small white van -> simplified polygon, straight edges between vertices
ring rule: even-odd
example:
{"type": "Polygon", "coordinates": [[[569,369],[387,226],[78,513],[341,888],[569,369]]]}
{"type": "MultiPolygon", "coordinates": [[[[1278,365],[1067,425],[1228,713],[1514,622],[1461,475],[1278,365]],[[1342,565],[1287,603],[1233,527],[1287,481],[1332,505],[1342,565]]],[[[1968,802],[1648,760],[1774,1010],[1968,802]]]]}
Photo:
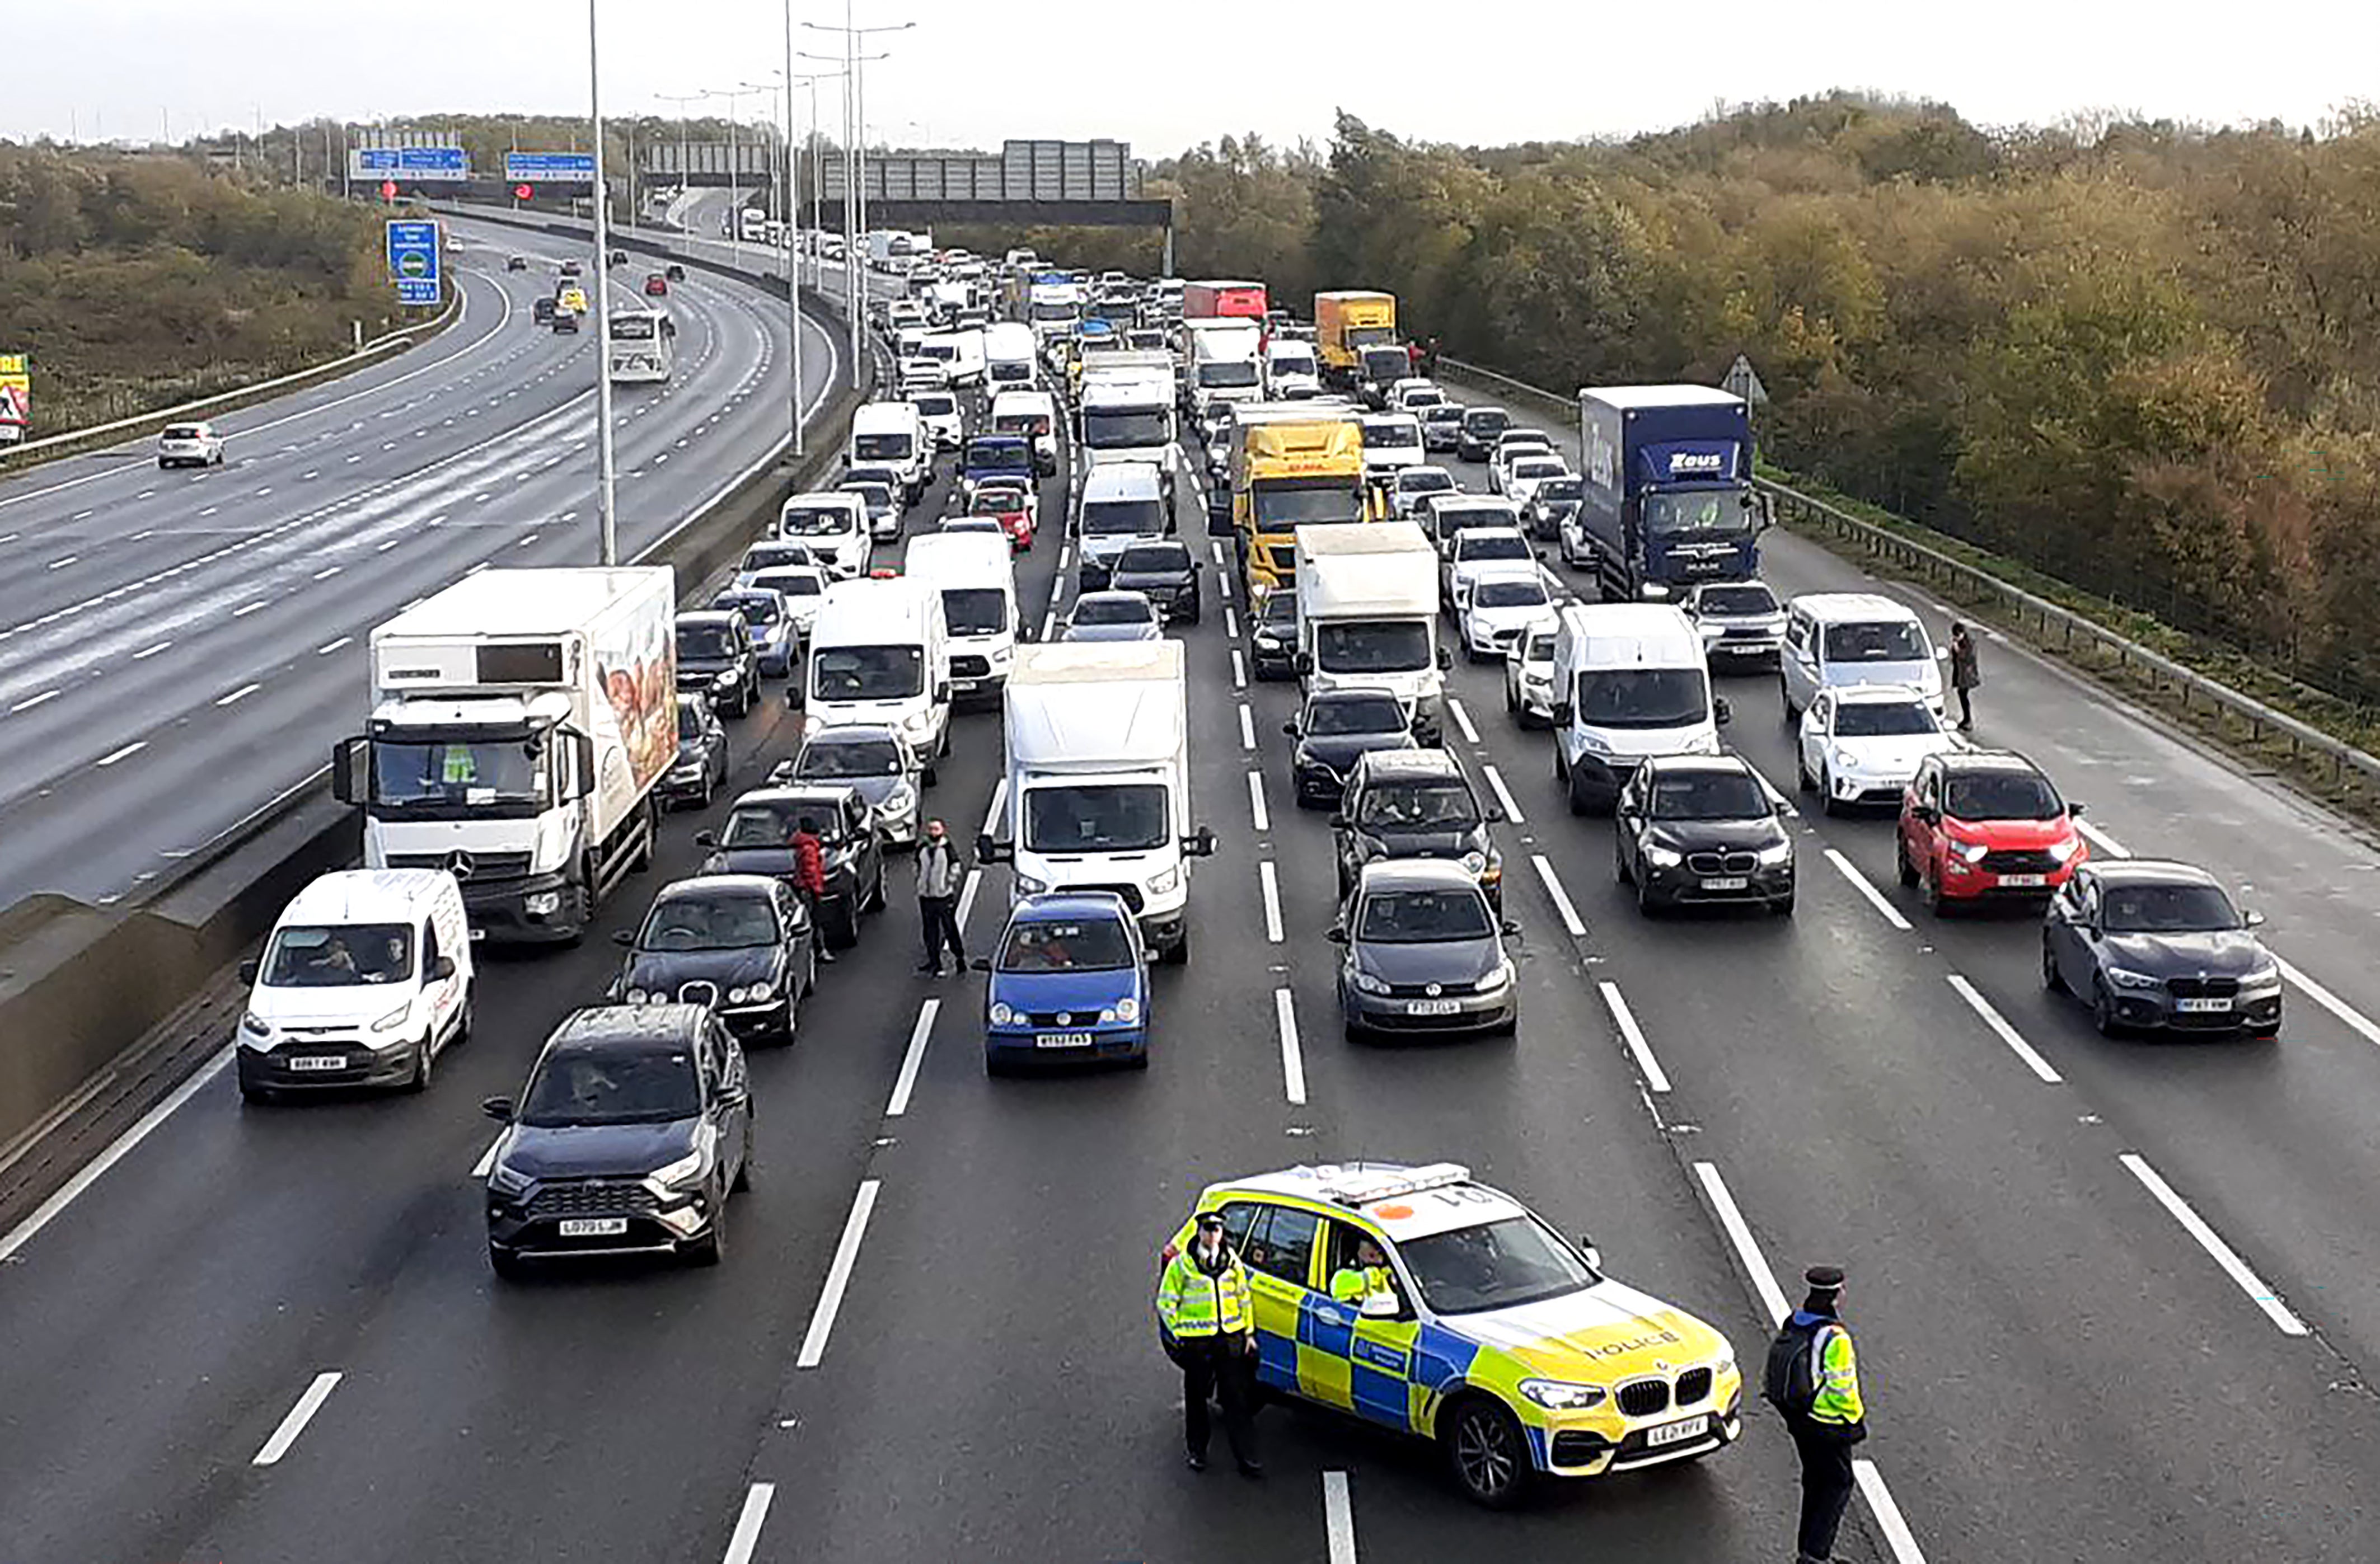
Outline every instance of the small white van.
{"type": "Polygon", "coordinates": [[[1714,695],[1699,633],[1680,609],[1668,603],[1571,604],[1560,612],[1556,631],[1550,691],[1556,774],[1566,783],[1571,813],[1607,810],[1643,759],[1657,756],[1720,753],[1718,727],[1730,717],[1726,700],[1714,695]]]}
{"type": "Polygon", "coordinates": [[[793,495],[782,503],[776,537],[801,542],[810,549],[812,557],[841,579],[852,579],[868,573],[872,552],[872,539],[864,498],[848,491],[831,491],[793,495]]]}
{"type": "Polygon", "coordinates": [[[915,538],[906,545],[905,569],[909,579],[940,590],[950,649],[953,702],[974,700],[998,705],[1004,691],[1019,636],[1012,549],[1005,535],[945,531],[915,538]]]}
{"type": "Polygon", "coordinates": [[[829,724],[872,723],[897,727],[921,755],[930,758],[948,755],[952,685],[951,652],[941,591],[910,577],[868,577],[831,585],[815,620],[807,656],[805,736],[829,724]]]}
{"type": "Polygon", "coordinates": [[[1938,719],[1944,713],[1944,682],[1939,663],[1945,654],[1936,650],[1917,612],[1904,604],[1876,593],[1838,592],[1804,594],[1790,600],[1779,662],[1779,690],[1786,721],[1794,722],[1820,690],[1866,684],[1905,685],[1917,689],[1938,719]]]}
{"type": "MultiPolygon", "coordinates": [[[[284,908],[260,958],[240,964],[240,976],[252,988],[237,1030],[237,1078],[243,1097],[268,1101],[285,1093],[336,1087],[395,1086],[418,1092],[428,1085],[436,1055],[470,1032],[474,973],[471,936],[460,887],[447,867],[337,870],[317,878],[284,908]]],[[[468,872],[468,855],[457,855],[456,868],[468,872]]]]}
{"type": "Polygon", "coordinates": [[[901,475],[904,503],[915,504],[931,478],[931,439],[917,406],[907,401],[881,401],[865,404],[854,410],[845,460],[846,467],[888,467],[901,475]]]}

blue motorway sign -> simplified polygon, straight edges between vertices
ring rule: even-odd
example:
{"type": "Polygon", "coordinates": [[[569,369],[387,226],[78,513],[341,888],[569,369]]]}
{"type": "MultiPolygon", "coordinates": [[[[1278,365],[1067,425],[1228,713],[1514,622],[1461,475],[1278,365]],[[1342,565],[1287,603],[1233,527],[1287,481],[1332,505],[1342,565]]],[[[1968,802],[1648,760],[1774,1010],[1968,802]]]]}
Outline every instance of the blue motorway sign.
{"type": "Polygon", "coordinates": [[[353,177],[456,181],[469,178],[469,167],[467,151],[458,146],[350,149],[350,173],[353,177]]]}
{"type": "Polygon", "coordinates": [[[386,249],[389,269],[402,304],[436,306],[441,299],[441,264],[438,224],[432,220],[389,220],[386,224],[386,249]]]}
{"type": "Polygon", "coordinates": [[[592,185],[595,175],[593,153],[525,152],[507,152],[505,159],[505,180],[515,183],[561,183],[592,185]]]}

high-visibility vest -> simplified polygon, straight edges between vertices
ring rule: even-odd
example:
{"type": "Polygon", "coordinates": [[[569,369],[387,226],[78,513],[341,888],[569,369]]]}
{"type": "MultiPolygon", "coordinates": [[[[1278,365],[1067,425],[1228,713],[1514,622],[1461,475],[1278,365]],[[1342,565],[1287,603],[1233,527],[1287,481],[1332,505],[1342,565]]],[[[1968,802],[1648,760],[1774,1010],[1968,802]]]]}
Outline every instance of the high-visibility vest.
{"type": "Polygon", "coordinates": [[[1830,1324],[1821,1328],[1813,1345],[1815,1393],[1809,1414],[1813,1421],[1827,1425],[1850,1425],[1864,1423],[1864,1404],[1858,1383],[1854,1350],[1850,1334],[1839,1325],[1830,1324]]]}
{"type": "Polygon", "coordinates": [[[1330,1291],[1334,1301],[1358,1303],[1371,1296],[1394,1291],[1390,1273],[1385,1267],[1344,1267],[1336,1271],[1330,1279],[1330,1291]]]}
{"type": "Polygon", "coordinates": [[[476,768],[471,751],[467,746],[450,745],[445,747],[443,781],[448,785],[468,785],[476,780],[476,768]]]}
{"type": "Polygon", "coordinates": [[[1250,1320],[1249,1291],[1245,1270],[1235,1255],[1231,1257],[1220,1272],[1210,1276],[1197,1265],[1186,1249],[1169,1263],[1161,1279],[1155,1303],[1160,1320],[1176,1339],[1190,1340],[1247,1331],[1250,1320]]]}

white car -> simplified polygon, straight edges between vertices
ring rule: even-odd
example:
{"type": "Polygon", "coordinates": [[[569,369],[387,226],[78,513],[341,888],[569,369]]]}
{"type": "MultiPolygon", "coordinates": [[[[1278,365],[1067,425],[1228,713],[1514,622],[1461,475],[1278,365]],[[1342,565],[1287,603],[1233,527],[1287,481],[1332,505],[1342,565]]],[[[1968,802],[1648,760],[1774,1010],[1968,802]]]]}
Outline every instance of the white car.
{"type": "Polygon", "coordinates": [[[1819,792],[1826,814],[1861,806],[1898,806],[1923,760],[1930,756],[1963,747],[1918,688],[1895,685],[1858,685],[1821,690],[1803,711],[1798,728],[1796,776],[1802,790],[1819,792]]]}
{"type": "Polygon", "coordinates": [[[1543,575],[1533,560],[1526,565],[1510,564],[1479,570],[1471,581],[1458,615],[1459,633],[1467,657],[1474,661],[1500,657],[1529,624],[1546,616],[1556,606],[1543,575]]]}
{"type": "Polygon", "coordinates": [[[1386,402],[1390,410],[1418,414],[1423,407],[1446,401],[1445,394],[1434,382],[1423,377],[1405,377],[1393,382],[1387,392],[1386,402]]]}
{"type": "Polygon", "coordinates": [[[1409,413],[1370,414],[1362,418],[1363,456],[1366,475],[1385,475],[1407,467],[1421,465],[1426,459],[1419,419],[1409,413]]]}
{"type": "Polygon", "coordinates": [[[1458,616],[1463,612],[1474,580],[1487,571],[1524,564],[1534,567],[1536,555],[1526,536],[1516,527],[1467,527],[1456,534],[1445,557],[1441,576],[1442,597],[1445,607],[1458,616]]]}
{"type": "Polygon", "coordinates": [[[1566,462],[1557,455],[1547,454],[1540,455],[1519,455],[1512,460],[1506,471],[1503,494],[1525,511],[1532,502],[1539,486],[1548,479],[1571,475],[1566,462]]]}
{"type": "Polygon", "coordinates": [[[1549,437],[1535,430],[1509,430],[1500,435],[1488,460],[1490,491],[1500,495],[1505,492],[1504,482],[1510,465],[1524,453],[1553,455],[1553,445],[1549,437]]]}
{"type": "Polygon", "coordinates": [[[1504,652],[1505,707],[1521,727],[1550,722],[1553,701],[1553,655],[1560,617],[1548,614],[1531,621],[1506,645],[1504,652]]]}
{"type": "Polygon", "coordinates": [[[897,380],[900,390],[904,394],[930,391],[947,391],[949,387],[949,372],[947,365],[938,359],[918,356],[903,358],[898,366],[897,380]]]}
{"type": "Polygon", "coordinates": [[[224,462],[224,436],[209,422],[169,423],[160,433],[156,453],[157,467],[162,469],[183,466],[221,466],[224,462]]]}
{"type": "Polygon", "coordinates": [[[776,590],[785,599],[789,617],[806,642],[811,632],[829,580],[826,572],[817,565],[787,564],[769,566],[753,573],[747,585],[776,590]]]}
{"type": "Polygon", "coordinates": [[[1398,518],[1411,518],[1422,496],[1457,491],[1460,486],[1446,468],[1434,465],[1416,465],[1402,467],[1396,472],[1389,489],[1392,513],[1398,518]]]}
{"type": "Polygon", "coordinates": [[[945,451],[957,449],[965,441],[964,419],[955,394],[946,390],[916,389],[907,398],[917,409],[921,419],[939,448],[945,451]]]}
{"type": "Polygon", "coordinates": [[[1780,652],[1786,621],[1785,609],[1765,581],[1700,582],[1690,588],[1680,604],[1699,632],[1715,673],[1750,664],[1776,666],[1780,652]]]}

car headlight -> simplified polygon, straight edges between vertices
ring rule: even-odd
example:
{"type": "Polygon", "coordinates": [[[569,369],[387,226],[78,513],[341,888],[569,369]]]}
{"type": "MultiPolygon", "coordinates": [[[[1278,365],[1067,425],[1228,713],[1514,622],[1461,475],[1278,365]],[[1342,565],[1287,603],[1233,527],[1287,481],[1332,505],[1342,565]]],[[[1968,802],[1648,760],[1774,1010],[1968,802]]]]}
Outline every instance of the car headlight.
{"type": "Polygon", "coordinates": [[[991,1024],[1004,1026],[1014,1024],[1017,1018],[1016,1012],[1007,1003],[995,1001],[989,1007],[988,1018],[991,1024]]]}
{"type": "Polygon", "coordinates": [[[1352,982],[1360,991],[1378,995],[1390,992],[1390,985],[1385,981],[1358,968],[1352,976],[1352,982]]]}
{"type": "Polygon", "coordinates": [[[1033,895],[1047,891],[1050,887],[1047,881],[1018,871],[1014,878],[1014,888],[1018,895],[1033,895]]]}
{"type": "Polygon", "coordinates": [[[1756,860],[1759,865],[1766,867],[1773,867],[1791,860],[1793,849],[1791,840],[1786,839],[1757,850],[1756,860]]]}
{"type": "Polygon", "coordinates": [[[698,1146],[683,1158],[652,1171],[647,1177],[647,1182],[673,1190],[698,1183],[707,1171],[707,1158],[703,1149],[698,1146]]]}
{"type": "Polygon", "coordinates": [[[931,724],[931,709],[922,709],[905,715],[902,720],[902,726],[905,730],[920,734],[929,731],[931,724]]]}
{"type": "Polygon", "coordinates": [[[270,1037],[272,1033],[271,1024],[250,1012],[244,1013],[239,1024],[239,1031],[253,1037],[270,1037]]]}
{"type": "Polygon", "coordinates": [[[1507,959],[1501,963],[1497,970],[1477,980],[1475,986],[1475,991],[1482,994],[1499,991],[1509,985],[1514,978],[1514,969],[1511,961],[1507,959]]]}
{"type": "Polygon", "coordinates": [[[2119,987],[2132,989],[2153,989],[2161,986],[2161,979],[2154,976],[2116,967],[2109,967],[2106,969],[2107,977],[2119,987]]]}
{"type": "Polygon", "coordinates": [[[1553,1410],[1584,1410],[1597,1406],[1606,1400],[1608,1392],[1603,1387],[1551,1380],[1532,1378],[1521,1381],[1516,1388],[1520,1394],[1538,1406],[1553,1410]]]}
{"type": "Polygon", "coordinates": [[[2276,962],[2244,975],[2240,980],[2241,988],[2260,989],[2278,986],[2281,981],[2281,972],[2276,962]]]}
{"type": "Polygon", "coordinates": [[[2078,834],[2070,836],[2051,845],[2050,852],[2061,862],[2069,861],[2082,854],[2084,843],[2078,834]]]}
{"type": "Polygon", "coordinates": [[[486,1178],[486,1185],[489,1193],[512,1198],[527,1195],[535,1182],[501,1159],[492,1164],[486,1178]]]}
{"type": "Polygon", "coordinates": [[[1682,863],[1682,855],[1676,850],[1658,844],[1649,844],[1644,848],[1643,856],[1648,864],[1660,867],[1674,867],[1682,863]]]}
{"type": "Polygon", "coordinates": [[[1180,885],[1182,877],[1179,866],[1167,867],[1149,879],[1148,888],[1151,894],[1160,895],[1169,894],[1180,885]]]}
{"type": "Polygon", "coordinates": [[[1846,770],[1857,770],[1861,765],[1860,758],[1853,752],[1847,749],[1839,747],[1831,753],[1831,762],[1837,769],[1846,770]]]}
{"type": "Polygon", "coordinates": [[[1969,864],[1979,864],[1990,852],[1989,844],[1981,842],[1972,843],[1955,842],[1950,844],[1955,855],[1969,864]]]}
{"type": "Polygon", "coordinates": [[[897,816],[905,814],[915,806],[917,801],[917,791],[908,783],[904,781],[888,793],[882,807],[886,813],[897,816]]]}
{"type": "Polygon", "coordinates": [[[1140,1012],[1139,1002],[1135,998],[1126,997],[1120,1000],[1114,1007],[1102,1012],[1102,1019],[1127,1024],[1134,1024],[1139,1019],[1140,1012]]]}
{"type": "Polygon", "coordinates": [[[412,1012],[409,1002],[371,1022],[370,1029],[376,1034],[393,1030],[404,1024],[412,1012]]]}
{"type": "Polygon", "coordinates": [[[1609,756],[1612,753],[1610,746],[1597,734],[1588,731],[1582,731],[1576,735],[1582,751],[1599,756],[1609,756]]]}

